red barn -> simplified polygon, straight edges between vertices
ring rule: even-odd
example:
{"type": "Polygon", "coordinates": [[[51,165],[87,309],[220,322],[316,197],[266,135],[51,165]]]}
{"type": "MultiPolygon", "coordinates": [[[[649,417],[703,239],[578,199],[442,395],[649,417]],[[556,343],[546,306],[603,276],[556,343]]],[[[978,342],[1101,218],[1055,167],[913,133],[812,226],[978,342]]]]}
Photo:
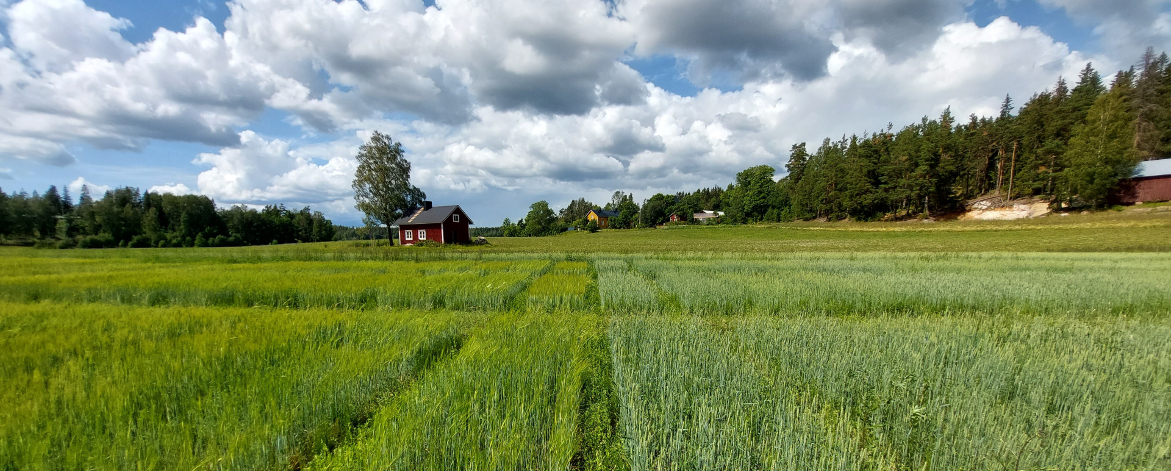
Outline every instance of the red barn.
{"type": "Polygon", "coordinates": [[[672,213],[669,218],[670,222],[676,223],[681,221],[681,219],[679,215],[675,213],[672,213]]]}
{"type": "Polygon", "coordinates": [[[431,241],[443,244],[454,243],[467,243],[471,242],[469,225],[473,223],[458,205],[444,206],[433,206],[431,201],[425,201],[423,207],[396,221],[392,225],[398,227],[400,245],[413,245],[418,242],[425,241],[431,241]]]}
{"type": "Polygon", "coordinates": [[[1120,186],[1119,191],[1115,199],[1119,203],[1132,203],[1166,201],[1171,200],[1171,159],[1162,159],[1142,162],[1136,170],[1136,176],[1130,179],[1124,180],[1120,186]]]}

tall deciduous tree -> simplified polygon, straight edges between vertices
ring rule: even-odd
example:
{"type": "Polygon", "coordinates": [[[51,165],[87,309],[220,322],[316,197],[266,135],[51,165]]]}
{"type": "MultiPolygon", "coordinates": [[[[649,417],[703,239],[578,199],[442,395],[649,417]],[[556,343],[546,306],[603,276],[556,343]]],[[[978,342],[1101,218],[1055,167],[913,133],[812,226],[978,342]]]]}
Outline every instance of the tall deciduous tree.
{"type": "Polygon", "coordinates": [[[387,226],[388,230],[391,224],[411,209],[418,208],[426,197],[424,192],[410,183],[411,164],[405,159],[401,143],[395,142],[388,136],[375,131],[368,142],[361,146],[356,157],[359,163],[352,186],[355,191],[356,208],[366,214],[371,220],[387,226]]]}
{"type": "Polygon", "coordinates": [[[759,165],[743,170],[736,175],[736,186],[741,189],[741,210],[746,218],[752,221],[760,221],[768,210],[768,204],[772,196],[774,185],[773,176],[776,169],[767,165],[759,165]]]}
{"type": "Polygon", "coordinates": [[[1133,117],[1130,112],[1129,97],[1132,91],[1131,76],[1120,72],[1109,92],[1098,98],[1088,111],[1085,123],[1076,127],[1070,141],[1066,157],[1069,165],[1064,173],[1070,197],[1076,195],[1080,200],[1095,206],[1103,206],[1109,193],[1121,179],[1131,176],[1138,162],[1138,155],[1134,147],[1135,130],[1133,117]]]}
{"type": "Polygon", "coordinates": [[[526,216],[525,230],[528,236],[541,236],[550,235],[555,232],[555,228],[556,218],[554,213],[547,202],[543,200],[532,204],[529,212],[526,216]]]}

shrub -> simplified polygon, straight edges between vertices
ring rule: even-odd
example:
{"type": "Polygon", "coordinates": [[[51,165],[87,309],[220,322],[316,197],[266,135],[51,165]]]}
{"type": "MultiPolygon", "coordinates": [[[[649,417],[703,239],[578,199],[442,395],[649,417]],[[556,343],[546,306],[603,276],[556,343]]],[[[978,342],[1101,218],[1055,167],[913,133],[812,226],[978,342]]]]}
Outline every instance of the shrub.
{"type": "Polygon", "coordinates": [[[88,236],[84,237],[79,241],[78,246],[81,248],[96,248],[111,247],[115,245],[112,237],[108,234],[101,234],[96,236],[88,236]]]}
{"type": "Polygon", "coordinates": [[[143,235],[139,235],[132,238],[129,244],[129,247],[134,248],[147,248],[152,246],[152,242],[149,236],[143,235]]]}

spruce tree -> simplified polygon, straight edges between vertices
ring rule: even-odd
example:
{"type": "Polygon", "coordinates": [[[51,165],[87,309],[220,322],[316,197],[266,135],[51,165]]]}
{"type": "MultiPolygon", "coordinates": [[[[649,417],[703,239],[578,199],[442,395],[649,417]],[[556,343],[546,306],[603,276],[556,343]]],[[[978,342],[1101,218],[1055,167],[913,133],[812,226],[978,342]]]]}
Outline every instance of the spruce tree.
{"type": "Polygon", "coordinates": [[[1135,117],[1135,147],[1140,159],[1147,160],[1159,157],[1159,151],[1160,143],[1163,132],[1158,128],[1162,112],[1161,106],[1160,87],[1163,81],[1163,75],[1166,64],[1161,62],[1166,60],[1166,56],[1156,56],[1153,48],[1147,48],[1142,60],[1142,68],[1135,83],[1131,104],[1133,113],[1135,117]]]}

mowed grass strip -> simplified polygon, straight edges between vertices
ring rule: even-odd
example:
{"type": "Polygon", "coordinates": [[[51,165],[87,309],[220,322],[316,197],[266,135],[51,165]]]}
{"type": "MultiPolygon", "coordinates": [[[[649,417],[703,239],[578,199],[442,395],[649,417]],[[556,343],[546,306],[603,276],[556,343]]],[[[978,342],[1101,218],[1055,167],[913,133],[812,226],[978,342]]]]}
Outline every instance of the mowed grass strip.
{"type": "Polygon", "coordinates": [[[158,308],[51,303],[19,304],[0,302],[0,417],[0,469],[42,470],[65,469],[277,469],[299,465],[328,444],[340,442],[390,394],[402,389],[438,359],[457,350],[470,315],[441,312],[385,312],[172,307],[158,308]]]}
{"type": "Polygon", "coordinates": [[[297,308],[388,308],[486,310],[503,309],[524,285],[529,276],[548,264],[545,260],[389,262],[374,261],[340,262],[299,261],[252,263],[136,263],[134,269],[124,269],[126,260],[103,260],[115,269],[104,271],[91,268],[78,272],[60,271],[61,261],[50,258],[22,258],[17,265],[24,271],[7,273],[0,285],[0,299],[15,301],[34,301],[42,299],[83,302],[107,302],[137,305],[254,306],[297,308]]]}
{"type": "Polygon", "coordinates": [[[379,410],[358,439],[309,464],[311,470],[332,470],[567,469],[574,463],[581,469],[614,469],[622,465],[620,445],[613,429],[617,422],[617,405],[610,392],[606,365],[597,365],[597,348],[606,351],[605,322],[595,315],[548,315],[539,312],[501,314],[474,330],[456,357],[444,362],[416,386],[379,410]]]}
{"type": "Polygon", "coordinates": [[[1171,457],[1171,326],[1166,319],[1027,317],[974,315],[969,316],[850,318],[817,317],[625,316],[614,318],[610,330],[624,441],[634,469],[890,469],[941,470],[970,469],[1165,469],[1171,457]]]}

